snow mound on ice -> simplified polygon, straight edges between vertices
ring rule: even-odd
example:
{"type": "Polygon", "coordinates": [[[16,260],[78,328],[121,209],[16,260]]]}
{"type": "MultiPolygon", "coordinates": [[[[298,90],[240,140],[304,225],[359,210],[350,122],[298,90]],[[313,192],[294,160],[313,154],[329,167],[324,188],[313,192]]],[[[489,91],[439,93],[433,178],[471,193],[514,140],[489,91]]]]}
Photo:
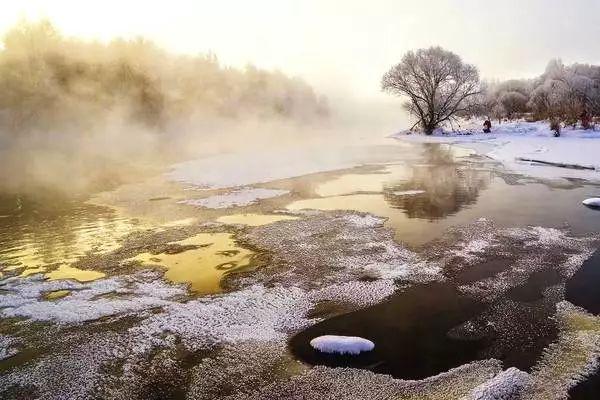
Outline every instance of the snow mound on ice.
{"type": "Polygon", "coordinates": [[[191,205],[205,208],[216,209],[247,206],[255,203],[259,200],[281,196],[290,192],[286,190],[258,188],[245,187],[240,189],[234,190],[225,194],[216,195],[200,199],[192,199],[180,201],[179,203],[191,205]]]}
{"type": "Polygon", "coordinates": [[[371,341],[362,337],[350,336],[325,335],[314,338],[310,341],[310,345],[314,348],[322,352],[327,353],[348,354],[355,355],[373,350],[376,345],[371,341]]]}
{"type": "Polygon", "coordinates": [[[581,202],[585,205],[589,207],[596,207],[600,208],[600,198],[589,198],[581,202]]]}

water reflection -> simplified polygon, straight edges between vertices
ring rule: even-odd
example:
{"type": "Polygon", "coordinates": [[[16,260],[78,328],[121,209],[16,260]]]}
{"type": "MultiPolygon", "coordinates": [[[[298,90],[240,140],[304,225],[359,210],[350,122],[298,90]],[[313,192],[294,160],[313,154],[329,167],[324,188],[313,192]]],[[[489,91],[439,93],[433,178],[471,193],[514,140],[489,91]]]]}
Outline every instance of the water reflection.
{"type": "Polygon", "coordinates": [[[220,284],[223,277],[230,272],[245,269],[250,266],[254,252],[238,246],[230,233],[201,233],[184,240],[170,243],[171,247],[164,253],[142,253],[127,261],[138,261],[141,266],[159,266],[166,269],[164,277],[173,283],[189,283],[193,291],[199,294],[211,294],[220,292],[222,289],[220,284]]]}
{"type": "Polygon", "coordinates": [[[327,210],[350,210],[370,213],[387,219],[386,225],[392,227],[396,232],[396,239],[416,244],[422,243],[434,237],[436,232],[426,228],[426,222],[444,219],[476,203],[481,192],[490,186],[493,178],[493,171],[482,168],[475,168],[465,162],[462,158],[465,154],[460,153],[460,157],[448,147],[437,145],[425,146],[422,158],[418,164],[408,165],[387,165],[377,173],[357,174],[348,174],[328,181],[318,186],[315,192],[322,197],[295,201],[286,207],[290,210],[310,209],[327,210]]]}
{"type": "Polygon", "coordinates": [[[7,271],[21,270],[22,276],[51,271],[49,274],[56,279],[88,279],[93,272],[82,272],[68,266],[89,253],[103,254],[112,251],[120,247],[120,239],[134,230],[139,228],[139,224],[131,220],[117,217],[113,210],[83,203],[79,201],[60,198],[39,198],[35,200],[18,196],[0,196],[0,212],[6,217],[0,218],[0,269],[7,271]]]}
{"type": "Polygon", "coordinates": [[[50,280],[64,280],[71,279],[76,280],[80,282],[87,282],[99,279],[105,276],[105,273],[100,272],[91,270],[84,270],[65,265],[61,265],[56,269],[50,272],[46,273],[46,277],[50,280]]]}
{"type": "Polygon", "coordinates": [[[384,198],[391,208],[404,210],[405,214],[410,218],[435,219],[442,218],[455,213],[465,207],[473,204],[477,201],[480,191],[488,187],[492,179],[492,172],[487,170],[466,168],[456,164],[446,164],[442,165],[420,165],[412,167],[412,175],[408,181],[393,185],[386,185],[384,189],[384,198]]]}

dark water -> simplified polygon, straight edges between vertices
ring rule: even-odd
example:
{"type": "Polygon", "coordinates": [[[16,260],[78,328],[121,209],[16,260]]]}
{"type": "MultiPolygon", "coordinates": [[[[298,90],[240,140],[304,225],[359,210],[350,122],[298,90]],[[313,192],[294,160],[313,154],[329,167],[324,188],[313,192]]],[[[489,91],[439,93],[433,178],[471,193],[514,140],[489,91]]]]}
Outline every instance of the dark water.
{"type": "Polygon", "coordinates": [[[367,368],[377,372],[382,372],[410,379],[419,379],[433,375],[432,371],[445,371],[474,359],[483,345],[482,341],[467,341],[451,339],[446,333],[451,328],[482,311],[483,305],[458,295],[457,290],[450,285],[441,283],[434,283],[426,285],[411,287],[388,301],[366,309],[326,320],[293,337],[289,343],[295,354],[311,364],[322,364],[332,366],[346,365],[367,368]],[[349,356],[327,355],[314,350],[310,347],[309,342],[314,337],[327,334],[358,336],[364,337],[377,343],[374,351],[357,357],[349,356]]]}

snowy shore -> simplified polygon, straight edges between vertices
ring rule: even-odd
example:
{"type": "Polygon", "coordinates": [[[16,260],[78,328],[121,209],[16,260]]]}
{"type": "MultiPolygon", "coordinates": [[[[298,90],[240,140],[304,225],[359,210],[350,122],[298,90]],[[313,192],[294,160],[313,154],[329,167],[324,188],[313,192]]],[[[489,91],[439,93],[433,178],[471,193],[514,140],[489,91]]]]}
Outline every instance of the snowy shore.
{"type": "Polygon", "coordinates": [[[563,128],[560,137],[554,137],[547,122],[527,122],[520,121],[493,125],[491,133],[483,133],[478,124],[474,127],[468,127],[455,132],[448,132],[439,130],[430,136],[414,133],[400,132],[393,135],[394,138],[415,143],[445,143],[471,149],[481,154],[503,163],[507,170],[539,178],[551,179],[558,178],[578,178],[593,181],[600,181],[600,131],[563,128]]]}

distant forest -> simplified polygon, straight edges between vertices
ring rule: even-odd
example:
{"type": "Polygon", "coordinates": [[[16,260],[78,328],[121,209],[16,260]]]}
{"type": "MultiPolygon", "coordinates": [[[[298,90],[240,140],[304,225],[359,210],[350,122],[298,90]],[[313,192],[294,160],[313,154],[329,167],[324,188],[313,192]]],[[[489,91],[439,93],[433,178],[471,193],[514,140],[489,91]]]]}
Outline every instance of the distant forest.
{"type": "Polygon", "coordinates": [[[284,135],[283,128],[290,126],[300,131],[329,119],[327,99],[319,95],[303,80],[287,76],[277,71],[268,71],[249,65],[244,68],[233,68],[222,65],[213,53],[193,56],[172,54],[142,38],[130,40],[116,39],[108,43],[81,40],[64,36],[48,21],[22,22],[6,33],[0,55],[0,193],[40,192],[46,190],[85,194],[117,185],[150,168],[156,172],[178,159],[269,142],[269,138],[284,135]]]}
{"type": "Polygon", "coordinates": [[[328,113],[327,100],[316,95],[311,87],[300,79],[289,77],[279,72],[265,71],[249,65],[244,70],[222,66],[213,54],[190,56],[170,54],[149,41],[141,38],[133,40],[117,39],[109,43],[89,42],[63,36],[47,20],[34,23],[22,22],[6,34],[0,56],[0,135],[14,134],[33,130],[66,129],[82,132],[106,118],[118,117],[153,128],[160,128],[172,121],[198,116],[218,116],[226,118],[242,118],[249,115],[259,118],[282,118],[308,121],[325,117],[328,113]]]}

